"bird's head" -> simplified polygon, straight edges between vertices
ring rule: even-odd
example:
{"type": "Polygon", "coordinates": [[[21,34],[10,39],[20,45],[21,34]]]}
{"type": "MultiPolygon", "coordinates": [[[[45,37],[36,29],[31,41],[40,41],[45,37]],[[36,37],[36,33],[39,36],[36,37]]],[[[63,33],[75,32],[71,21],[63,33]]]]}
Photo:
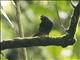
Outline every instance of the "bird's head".
{"type": "Polygon", "coordinates": [[[44,21],[48,20],[48,17],[44,16],[40,16],[42,17],[40,18],[43,22],[44,21]]]}

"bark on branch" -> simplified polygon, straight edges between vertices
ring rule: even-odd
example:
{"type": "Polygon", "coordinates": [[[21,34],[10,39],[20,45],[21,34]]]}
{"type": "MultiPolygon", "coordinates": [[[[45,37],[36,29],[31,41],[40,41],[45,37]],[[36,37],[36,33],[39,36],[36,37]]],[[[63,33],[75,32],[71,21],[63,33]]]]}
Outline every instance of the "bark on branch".
{"type": "Polygon", "coordinates": [[[25,38],[21,39],[23,38],[19,39],[20,38],[16,39],[13,39],[13,41],[5,41],[1,43],[0,42],[1,48],[0,49],[2,50],[7,49],[18,48],[25,47],[38,46],[46,46],[53,45],[65,47],[69,45],[70,45],[74,44],[75,40],[76,39],[70,38],[69,37],[67,34],[66,36],[57,38],[44,37],[42,38],[38,37],[34,38],[25,38]]]}

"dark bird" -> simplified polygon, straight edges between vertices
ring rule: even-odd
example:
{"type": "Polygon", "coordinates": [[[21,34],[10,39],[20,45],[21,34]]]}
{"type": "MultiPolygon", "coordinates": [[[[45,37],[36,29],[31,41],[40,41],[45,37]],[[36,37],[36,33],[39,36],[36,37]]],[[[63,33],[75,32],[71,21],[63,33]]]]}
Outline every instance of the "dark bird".
{"type": "Polygon", "coordinates": [[[43,16],[42,15],[40,19],[41,21],[39,28],[39,32],[33,36],[37,36],[48,35],[52,28],[53,24],[48,18],[49,17],[43,16]]]}

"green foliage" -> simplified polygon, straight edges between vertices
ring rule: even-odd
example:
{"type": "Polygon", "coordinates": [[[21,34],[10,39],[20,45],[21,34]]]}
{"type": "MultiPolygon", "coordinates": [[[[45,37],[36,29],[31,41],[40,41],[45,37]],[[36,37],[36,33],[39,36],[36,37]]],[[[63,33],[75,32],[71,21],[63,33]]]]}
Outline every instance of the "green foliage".
{"type": "MultiPolygon", "coordinates": [[[[20,18],[22,22],[24,33],[25,37],[30,36],[32,36],[38,32],[38,28],[41,21],[40,20],[40,16],[43,15],[48,16],[49,18],[54,24],[53,28],[49,35],[49,36],[54,37],[60,36],[64,35],[63,31],[64,32],[63,28],[61,31],[60,29],[62,28],[57,25],[60,23],[58,20],[59,19],[57,14],[56,7],[57,7],[59,14],[61,12],[65,12],[68,16],[68,17],[64,19],[60,17],[60,19],[65,28],[67,29],[69,25],[70,19],[72,15],[73,9],[70,5],[69,2],[65,1],[67,0],[63,1],[59,0],[51,1],[39,1],[41,0],[37,1],[34,0],[30,1],[20,1],[21,5],[21,9],[20,18]],[[56,5],[57,3],[57,6],[56,5]]],[[[42,47],[38,47],[40,48],[39,51],[37,47],[36,49],[34,48],[29,48],[28,55],[31,57],[28,57],[32,60],[36,59],[37,60],[43,60],[41,59],[48,60],[63,60],[61,59],[66,60],[79,60],[80,58],[80,45],[79,47],[80,43],[80,23],[79,23],[77,28],[76,35],[77,42],[72,46],[70,47],[64,48],[57,46],[52,46],[42,47]],[[61,52],[63,52],[63,50],[68,50],[66,49],[70,49],[70,50],[72,53],[73,54],[67,57],[66,55],[64,56],[62,55],[61,57],[61,52]],[[45,58],[42,58],[43,57],[45,58]]],[[[2,39],[2,40],[17,38],[15,37],[17,33],[16,32],[15,30],[16,28],[16,30],[18,29],[17,26],[16,22],[17,22],[15,18],[16,18],[15,13],[16,13],[15,9],[15,5],[13,5],[11,1],[7,2],[9,1],[3,1],[7,3],[8,4],[4,4],[3,9],[10,19],[11,21],[14,25],[15,26],[15,29],[14,29],[11,27],[9,23],[4,16],[0,13],[1,18],[0,22],[1,26],[0,27],[1,27],[1,31],[0,31],[2,39]]],[[[7,60],[6,58],[2,57],[1,60],[7,60]]],[[[64,15],[63,17],[65,17],[64,15]]]]}
{"type": "Polygon", "coordinates": [[[1,60],[9,60],[4,57],[0,57],[1,60]]]}

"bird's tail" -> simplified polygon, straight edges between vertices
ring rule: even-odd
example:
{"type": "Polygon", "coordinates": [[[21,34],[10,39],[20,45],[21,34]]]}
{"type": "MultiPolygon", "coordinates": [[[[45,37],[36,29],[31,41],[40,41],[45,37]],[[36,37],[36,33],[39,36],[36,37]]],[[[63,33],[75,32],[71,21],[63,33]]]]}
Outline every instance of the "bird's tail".
{"type": "Polygon", "coordinates": [[[38,32],[37,34],[33,35],[33,37],[38,36],[38,32]]]}
{"type": "Polygon", "coordinates": [[[38,32],[38,34],[37,32],[34,36],[33,34],[33,37],[42,35],[42,34],[38,32]]]}

